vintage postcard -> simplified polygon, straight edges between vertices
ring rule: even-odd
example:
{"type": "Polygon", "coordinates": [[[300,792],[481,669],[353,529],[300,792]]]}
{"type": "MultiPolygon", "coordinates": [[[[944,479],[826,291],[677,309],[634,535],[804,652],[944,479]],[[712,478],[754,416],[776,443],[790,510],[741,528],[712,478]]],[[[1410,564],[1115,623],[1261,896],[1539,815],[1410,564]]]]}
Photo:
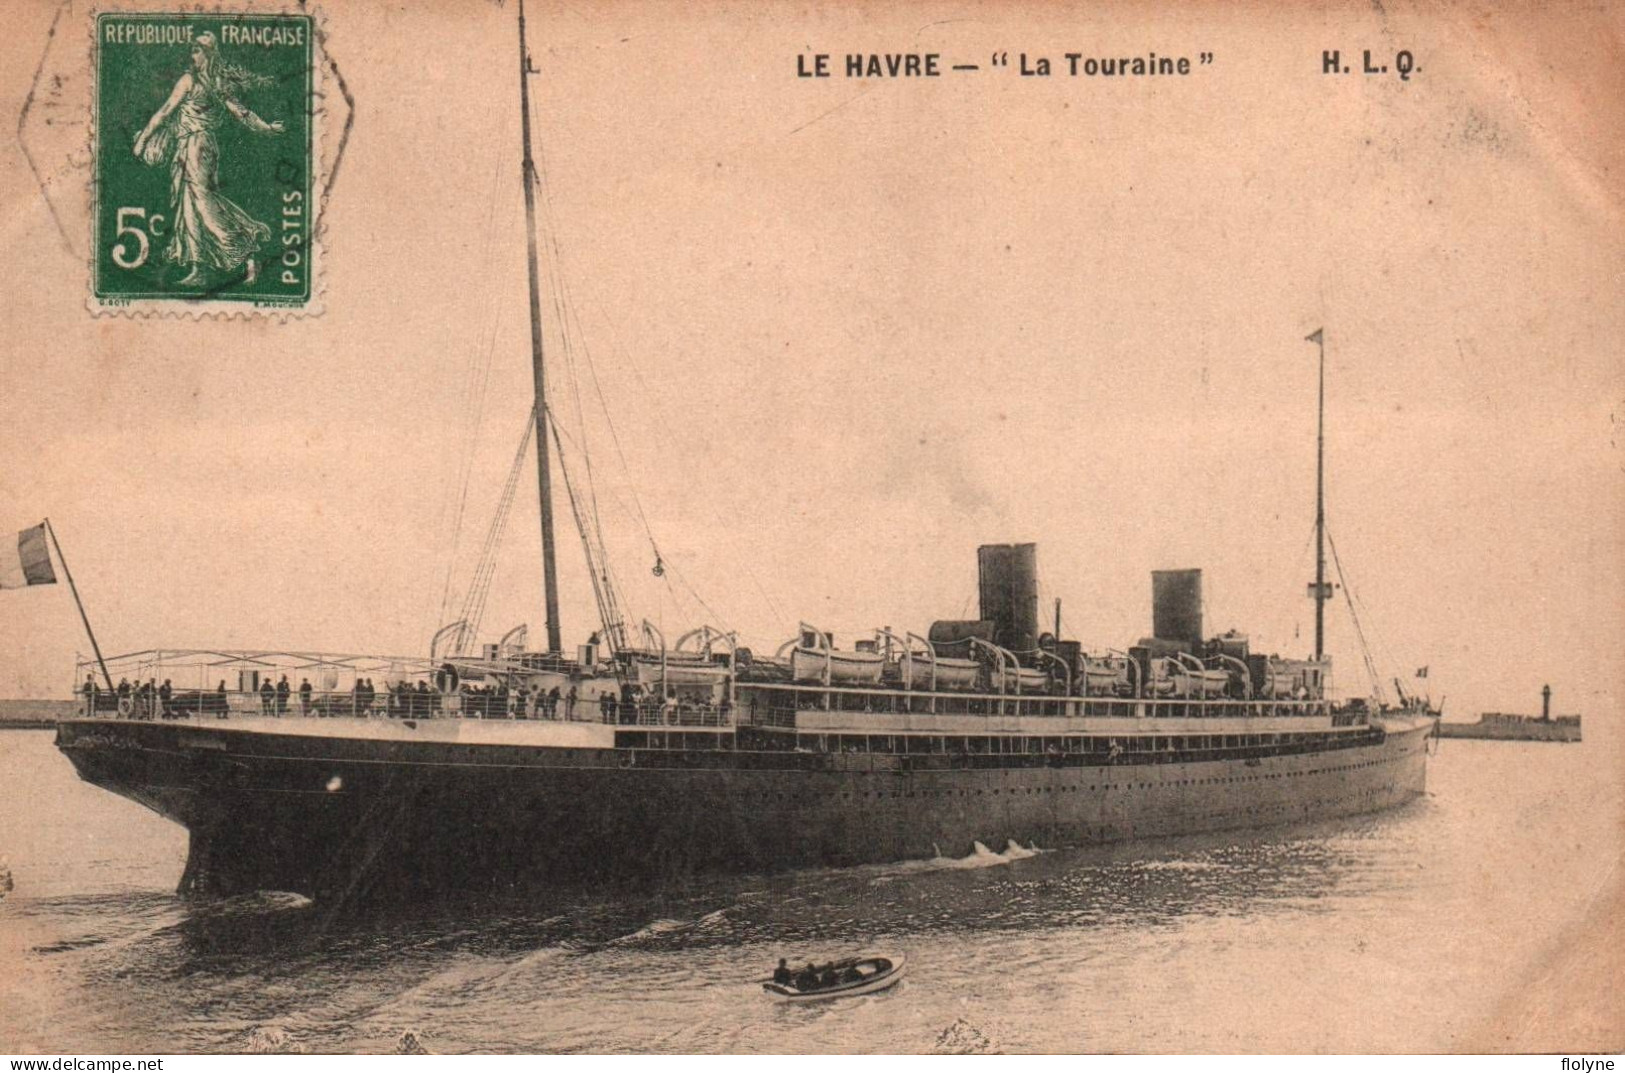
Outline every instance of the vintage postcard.
{"type": "Polygon", "coordinates": [[[1545,1073],[1606,1073],[1625,1041],[1625,432],[1625,105],[1618,76],[1625,21],[1607,6],[1455,3],[785,3],[492,0],[318,3],[17,0],[0,47],[0,105],[16,134],[0,177],[0,1052],[52,1056],[429,1054],[1153,1054],[1187,1066],[1228,1054],[1515,1054],[1545,1073]]]}

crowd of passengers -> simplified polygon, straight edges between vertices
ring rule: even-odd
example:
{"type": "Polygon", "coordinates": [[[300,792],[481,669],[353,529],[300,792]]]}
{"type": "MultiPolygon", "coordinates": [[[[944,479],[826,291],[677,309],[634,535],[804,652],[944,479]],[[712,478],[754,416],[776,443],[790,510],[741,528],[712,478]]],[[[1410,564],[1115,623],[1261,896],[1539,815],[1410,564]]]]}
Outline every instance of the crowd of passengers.
{"type": "MultiPolygon", "coordinates": [[[[587,720],[595,708],[598,721],[622,724],[699,724],[711,713],[726,726],[733,706],[726,699],[718,706],[697,705],[670,693],[663,698],[640,686],[623,686],[620,697],[601,690],[595,699],[581,695],[573,684],[566,690],[524,685],[514,689],[505,685],[466,686],[459,692],[463,717],[493,719],[587,720]]],[[[402,681],[378,691],[371,678],[358,678],[347,692],[318,694],[306,677],[294,688],[285,674],[274,684],[266,677],[257,691],[261,715],[280,719],[292,712],[300,716],[335,717],[381,715],[391,718],[434,718],[445,711],[442,695],[420,679],[415,684],[402,681]]],[[[153,678],[134,684],[123,677],[110,695],[89,675],[81,688],[88,714],[107,709],[135,719],[174,718],[210,714],[226,719],[230,709],[226,682],[222,679],[214,691],[176,691],[168,678],[160,684],[153,678]]]]}

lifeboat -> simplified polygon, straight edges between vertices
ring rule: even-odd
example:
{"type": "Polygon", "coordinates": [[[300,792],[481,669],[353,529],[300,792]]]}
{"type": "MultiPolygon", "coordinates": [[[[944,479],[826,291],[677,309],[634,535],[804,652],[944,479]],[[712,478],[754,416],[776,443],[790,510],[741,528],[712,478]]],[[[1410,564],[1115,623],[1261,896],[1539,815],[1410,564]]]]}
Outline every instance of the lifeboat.
{"type": "Polygon", "coordinates": [[[1229,673],[1221,669],[1208,669],[1198,670],[1181,668],[1174,675],[1176,690],[1182,696],[1197,698],[1211,698],[1223,695],[1229,684],[1229,673]]]}
{"type": "Polygon", "coordinates": [[[1147,683],[1147,692],[1149,696],[1160,698],[1173,696],[1179,688],[1177,677],[1184,672],[1174,661],[1166,659],[1153,659],[1150,678],[1147,683]]]}
{"type": "Polygon", "coordinates": [[[1100,696],[1125,695],[1132,689],[1128,661],[1120,659],[1095,659],[1084,657],[1084,675],[1086,696],[1100,696]]]}
{"type": "MultiPolygon", "coordinates": [[[[978,661],[969,659],[938,657],[935,663],[935,688],[940,689],[964,689],[974,687],[977,681],[981,665],[978,661]]],[[[914,658],[900,665],[905,684],[909,689],[931,689],[933,680],[932,664],[929,659],[914,658]]]]}
{"type": "Polygon", "coordinates": [[[791,670],[794,681],[808,683],[824,683],[827,670],[830,684],[879,684],[885,662],[884,656],[877,652],[839,651],[796,646],[791,653],[791,670]]]}
{"type": "MultiPolygon", "coordinates": [[[[1040,693],[1046,691],[1049,681],[1049,675],[1046,670],[1022,667],[1013,669],[1007,667],[1004,671],[1004,691],[1008,693],[1040,693]]],[[[992,679],[996,690],[998,683],[998,676],[996,671],[992,679]]]]}
{"type": "Polygon", "coordinates": [[[638,659],[633,662],[635,682],[653,689],[658,689],[663,679],[667,686],[713,686],[725,683],[728,675],[727,667],[712,662],[693,658],[681,659],[668,656],[663,668],[660,659],[638,659]]]}

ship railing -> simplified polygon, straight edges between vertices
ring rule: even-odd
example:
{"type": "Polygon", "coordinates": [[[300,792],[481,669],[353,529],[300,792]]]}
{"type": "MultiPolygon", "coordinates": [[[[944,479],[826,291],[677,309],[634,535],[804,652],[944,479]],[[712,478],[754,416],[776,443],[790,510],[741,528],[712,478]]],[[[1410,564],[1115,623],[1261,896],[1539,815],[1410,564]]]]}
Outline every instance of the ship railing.
{"type": "Polygon", "coordinates": [[[734,725],[732,706],[682,703],[674,705],[640,704],[618,703],[611,719],[606,720],[622,726],[648,726],[714,728],[726,728],[734,725]]]}
{"type": "Polygon", "coordinates": [[[785,728],[795,728],[798,713],[856,715],[970,716],[984,718],[1108,718],[1144,720],[1175,719],[1334,718],[1334,725],[1355,725],[1366,721],[1359,712],[1337,712],[1329,701],[1272,702],[1233,700],[1152,700],[1093,698],[1022,697],[1019,702],[1012,698],[937,695],[938,705],[932,706],[932,697],[920,694],[871,694],[855,692],[848,695],[832,694],[829,708],[805,697],[799,706],[760,704],[748,699],[739,711],[739,725],[785,728]]]}
{"type": "Polygon", "coordinates": [[[81,697],[81,710],[88,716],[138,719],[217,718],[260,716],[295,718],[393,716],[405,718],[428,718],[466,713],[448,711],[446,698],[436,692],[392,694],[381,691],[373,695],[346,690],[312,690],[309,694],[293,690],[287,694],[265,693],[255,690],[172,690],[167,698],[157,691],[135,687],[124,693],[101,690],[81,697]]]}
{"type": "Polygon", "coordinates": [[[738,719],[739,725],[785,729],[796,729],[796,709],[785,707],[753,703],[741,708],[738,719]]]}
{"type": "Polygon", "coordinates": [[[631,702],[588,695],[550,699],[536,694],[468,689],[447,693],[413,687],[404,691],[332,689],[267,694],[257,690],[173,690],[168,698],[134,687],[125,695],[99,690],[81,698],[81,710],[86,716],[142,719],[175,718],[284,717],[533,719],[625,725],[723,727],[739,725],[794,729],[798,710],[855,714],[896,714],[1058,718],[1062,717],[1162,719],[1331,717],[1337,727],[1367,723],[1365,711],[1338,708],[1330,701],[1197,700],[1038,696],[1008,697],[937,694],[934,713],[931,694],[828,691],[832,703],[828,709],[810,699],[801,707],[761,703],[753,696],[741,704],[631,702]]]}
{"type": "MultiPolygon", "coordinates": [[[[127,694],[98,690],[80,696],[80,713],[86,716],[141,720],[222,719],[249,717],[298,718],[498,719],[543,720],[567,722],[616,723],[635,706],[618,701],[611,704],[593,696],[561,697],[554,701],[532,694],[522,699],[518,692],[461,692],[446,695],[432,690],[357,692],[351,689],[313,690],[307,694],[294,689],[287,694],[249,690],[172,690],[169,696],[133,687],[127,694]]],[[[666,717],[656,708],[652,717],[660,725],[726,725],[727,707],[698,707],[683,705],[666,717]]]]}
{"type": "Polygon", "coordinates": [[[675,704],[637,703],[580,696],[572,702],[566,695],[553,702],[533,695],[521,701],[518,694],[460,692],[453,695],[413,691],[369,694],[345,690],[261,694],[257,691],[175,691],[166,699],[153,692],[133,691],[123,696],[101,690],[81,699],[81,712],[88,716],[147,720],[240,718],[244,717],[528,720],[675,727],[724,728],[734,725],[734,710],[731,704],[675,704]]]}

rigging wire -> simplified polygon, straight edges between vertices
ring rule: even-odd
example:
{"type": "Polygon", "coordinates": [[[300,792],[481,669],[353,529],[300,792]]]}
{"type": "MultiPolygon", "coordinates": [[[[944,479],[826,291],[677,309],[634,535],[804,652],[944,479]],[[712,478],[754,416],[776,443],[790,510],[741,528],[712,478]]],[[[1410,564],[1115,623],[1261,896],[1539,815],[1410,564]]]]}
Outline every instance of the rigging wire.
{"type": "Polygon", "coordinates": [[[758,576],[750,567],[748,558],[742,556],[737,561],[763,598],[774,618],[782,623],[788,621],[785,615],[761,582],[758,576]]]}
{"type": "MultiPolygon", "coordinates": [[[[536,183],[542,194],[545,240],[542,245],[548,264],[549,297],[554,310],[569,388],[581,440],[579,448],[585,477],[585,506],[576,483],[571,481],[572,513],[589,560],[588,564],[603,626],[614,637],[623,629],[620,606],[624,601],[624,593],[618,593],[609,568],[607,543],[604,539],[597,493],[597,482],[590,452],[587,448],[587,425],[575,352],[582,349],[590,366],[591,358],[578,319],[574,316],[562,270],[562,250],[559,245],[549,185],[540,179],[546,167],[545,155],[536,169],[536,183]]],[[[562,467],[564,454],[554,408],[549,406],[547,412],[552,419],[562,467]]]]}
{"type": "MultiPolygon", "coordinates": [[[[683,604],[691,603],[704,611],[712,623],[726,631],[733,629],[731,623],[717,612],[686,578],[674,562],[665,559],[661,578],[669,594],[680,611],[683,604]],[[687,600],[677,585],[687,592],[687,600]]],[[[589,558],[598,560],[605,574],[606,587],[615,587],[610,580],[610,573],[607,563],[603,562],[604,552],[602,548],[594,550],[588,527],[578,517],[578,524],[585,547],[589,549],[589,558]]],[[[557,422],[551,422],[549,427],[554,428],[556,443],[560,435],[557,422]]],[[[570,439],[569,444],[580,453],[583,448],[570,439]]],[[[564,448],[562,442],[559,447],[562,463],[564,448]]],[[[624,630],[624,622],[618,622],[618,626],[624,630]]]]}
{"type": "Polygon", "coordinates": [[[1326,535],[1339,581],[1342,587],[1361,650],[1362,659],[1373,688],[1374,695],[1381,701],[1384,697],[1384,693],[1362,622],[1352,590],[1348,584],[1335,543],[1328,527],[1326,535]]]}
{"type": "MultiPolygon", "coordinates": [[[[496,288],[488,286],[486,292],[485,314],[481,319],[482,324],[488,325],[481,340],[477,342],[473,353],[477,356],[483,341],[485,353],[483,367],[474,360],[470,361],[461,399],[464,427],[463,454],[457,478],[458,486],[452,524],[452,545],[448,556],[437,628],[445,623],[452,593],[452,582],[457,560],[479,434],[504,304],[499,301],[496,288]]],[[[493,168],[485,222],[485,237],[480,263],[491,266],[496,233],[496,211],[506,159],[499,154],[493,168]]]]}
{"type": "MultiPolygon", "coordinates": [[[[592,381],[592,385],[609,431],[636,510],[636,519],[643,529],[659,564],[662,558],[650,524],[642,506],[616,425],[603,392],[599,376],[578,317],[572,316],[592,381]]],[[[575,307],[569,283],[560,269],[563,257],[549,184],[541,184],[543,209],[548,225],[546,246],[553,270],[549,276],[556,284],[562,304],[573,311],[575,307]]],[[[612,323],[606,320],[616,349],[624,358],[638,380],[643,395],[658,409],[658,395],[650,390],[633,356],[621,343],[612,323]]],[[[546,147],[538,147],[542,160],[540,170],[546,169],[546,147]]],[[[660,426],[670,446],[671,437],[662,416],[660,426]]]]}
{"type": "Polygon", "coordinates": [[[457,635],[453,650],[457,655],[465,654],[478,633],[482,621],[491,584],[495,573],[502,535],[507,523],[534,428],[534,406],[527,418],[519,446],[515,454],[477,564],[474,577],[464,602],[461,618],[463,624],[457,635]]]}
{"type": "MultiPolygon", "coordinates": [[[[1403,666],[1388,646],[1382,634],[1373,627],[1372,634],[1375,644],[1385,664],[1392,670],[1396,670],[1403,666]]],[[[1345,590],[1359,607],[1367,622],[1374,622],[1375,617],[1370,610],[1365,600],[1352,585],[1347,585],[1345,590]]]]}
{"type": "MultiPolygon", "coordinates": [[[[625,629],[618,605],[625,605],[625,590],[614,580],[603,531],[596,476],[587,444],[587,423],[576,356],[578,349],[586,366],[591,385],[612,440],[635,511],[629,511],[610,488],[608,495],[630,519],[639,524],[654,556],[654,576],[662,579],[675,601],[682,602],[674,578],[717,624],[727,629],[729,624],[716,613],[675,565],[663,555],[643,507],[588,344],[573,302],[573,296],[561,270],[563,257],[549,184],[540,179],[546,168],[545,150],[540,150],[536,170],[546,226],[546,237],[542,245],[548,259],[549,294],[559,331],[581,443],[577,448],[582,457],[586,493],[571,485],[572,511],[584,545],[597,564],[591,566],[596,597],[612,611],[605,624],[625,629]]],[[[643,384],[641,373],[628,354],[629,363],[643,384]]],[[[559,441],[558,422],[554,420],[555,442],[559,441]]],[[[551,418],[556,411],[549,405],[547,412],[551,418]]],[[[564,447],[560,442],[561,466],[564,447]]]]}
{"type": "Polygon", "coordinates": [[[600,619],[605,631],[606,642],[612,653],[625,647],[623,628],[606,593],[607,577],[602,579],[596,567],[600,557],[595,553],[587,527],[583,524],[580,499],[566,463],[563,443],[557,421],[550,421],[549,425],[559,454],[561,475],[565,484],[567,495],[588,562],[589,574],[600,619]]]}

